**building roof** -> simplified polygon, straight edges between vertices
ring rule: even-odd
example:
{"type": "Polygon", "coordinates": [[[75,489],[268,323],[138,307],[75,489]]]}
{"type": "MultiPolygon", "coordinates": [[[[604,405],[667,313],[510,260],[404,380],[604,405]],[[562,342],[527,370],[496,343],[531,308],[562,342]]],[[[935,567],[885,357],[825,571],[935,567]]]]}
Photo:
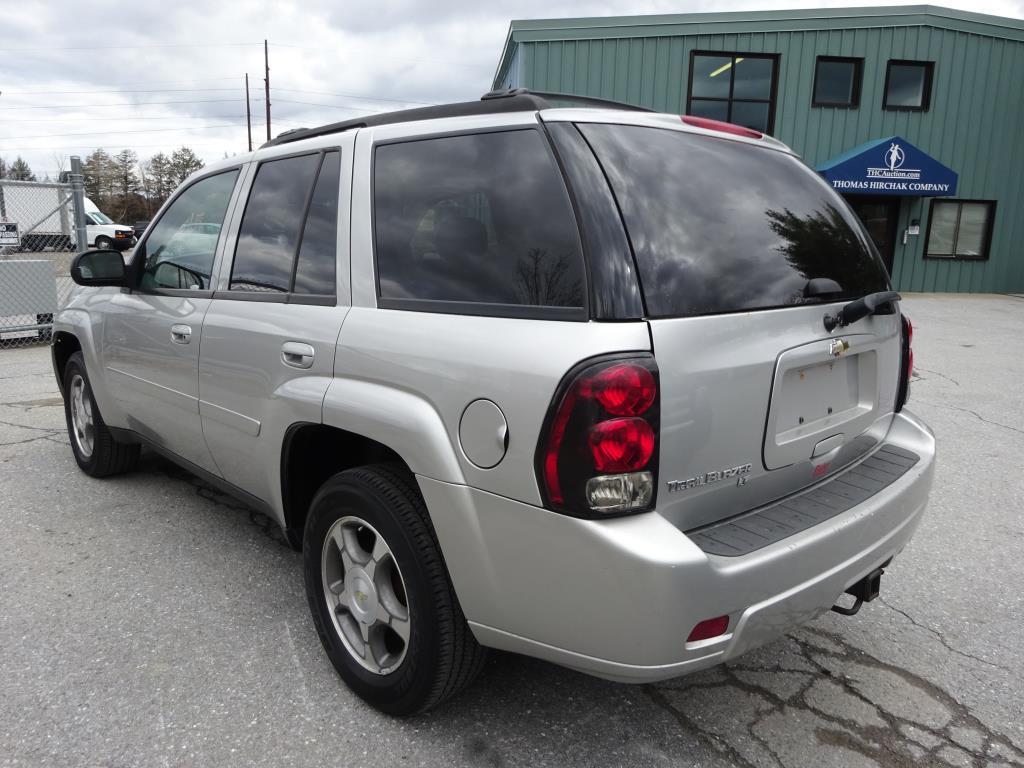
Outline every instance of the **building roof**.
{"type": "Polygon", "coordinates": [[[520,42],[674,36],[705,34],[730,34],[756,32],[781,32],[926,26],[1024,42],[1024,20],[957,10],[934,5],[910,5],[843,8],[753,11],[521,20],[512,20],[494,78],[495,86],[501,81],[520,42]]]}

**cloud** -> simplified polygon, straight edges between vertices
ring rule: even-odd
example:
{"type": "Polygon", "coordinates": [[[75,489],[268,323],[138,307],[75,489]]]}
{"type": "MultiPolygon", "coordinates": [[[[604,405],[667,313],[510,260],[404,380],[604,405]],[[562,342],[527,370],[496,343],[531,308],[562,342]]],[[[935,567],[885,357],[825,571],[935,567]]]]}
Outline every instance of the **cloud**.
{"type": "MultiPolygon", "coordinates": [[[[254,142],[263,141],[263,39],[270,40],[273,132],[408,106],[476,98],[489,88],[511,19],[720,10],[722,5],[705,0],[512,0],[485,2],[462,0],[386,0],[375,2],[250,0],[217,4],[208,0],[140,1],[108,0],[31,0],[6,4],[0,56],[0,154],[9,160],[20,153],[39,173],[55,173],[59,155],[84,154],[101,145],[112,152],[128,146],[144,157],[187,144],[207,161],[246,150],[243,74],[250,73],[254,142]]],[[[954,5],[968,10],[1024,17],[1024,0],[955,0],[954,5]]],[[[747,0],[741,8],[780,8],[790,4],[772,0],[747,0]]],[[[828,0],[825,5],[849,5],[843,0],[828,0]]]]}

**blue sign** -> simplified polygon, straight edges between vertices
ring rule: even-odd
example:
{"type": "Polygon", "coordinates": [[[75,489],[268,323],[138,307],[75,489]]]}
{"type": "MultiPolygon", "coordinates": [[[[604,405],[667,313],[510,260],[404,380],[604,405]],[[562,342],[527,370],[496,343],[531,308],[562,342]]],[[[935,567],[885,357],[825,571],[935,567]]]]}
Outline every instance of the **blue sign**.
{"type": "Polygon", "coordinates": [[[865,143],[837,157],[818,165],[816,169],[838,192],[849,194],[917,196],[951,196],[956,194],[958,174],[900,137],[892,136],[865,143]]]}

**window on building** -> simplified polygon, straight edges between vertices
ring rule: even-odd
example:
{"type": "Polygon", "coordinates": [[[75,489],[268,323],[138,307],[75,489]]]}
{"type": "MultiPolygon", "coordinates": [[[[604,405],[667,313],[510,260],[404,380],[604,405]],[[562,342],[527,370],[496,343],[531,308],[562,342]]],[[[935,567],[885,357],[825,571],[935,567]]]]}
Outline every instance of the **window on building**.
{"type": "Polygon", "coordinates": [[[894,110],[927,110],[930,105],[931,88],[934,62],[890,60],[887,69],[883,108],[894,110]]]}
{"type": "Polygon", "coordinates": [[[818,56],[816,64],[813,97],[813,106],[847,107],[851,108],[859,105],[863,59],[846,57],[818,56]]]}
{"type": "Polygon", "coordinates": [[[988,259],[996,203],[989,201],[933,200],[931,204],[927,241],[926,256],[930,258],[946,258],[976,260],[988,259]]]}
{"type": "Polygon", "coordinates": [[[734,123],[767,133],[773,131],[775,106],[774,100],[777,57],[773,55],[756,54],[696,53],[692,56],[687,110],[687,114],[734,123]]]}
{"type": "Polygon", "coordinates": [[[584,304],[584,268],[577,228],[565,186],[547,144],[539,132],[531,129],[465,135],[380,145],[376,150],[374,164],[374,200],[376,253],[380,298],[401,309],[417,309],[416,301],[582,308],[584,304]]]}

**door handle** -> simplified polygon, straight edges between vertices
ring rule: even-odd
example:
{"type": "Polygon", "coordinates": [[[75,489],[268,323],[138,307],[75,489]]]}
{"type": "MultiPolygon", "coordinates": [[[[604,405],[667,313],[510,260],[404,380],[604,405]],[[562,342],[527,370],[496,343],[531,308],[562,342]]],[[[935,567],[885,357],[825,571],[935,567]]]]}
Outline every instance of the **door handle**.
{"type": "Polygon", "coordinates": [[[291,341],[282,344],[282,362],[287,366],[303,369],[307,369],[312,366],[314,359],[314,348],[308,344],[291,341]]]}
{"type": "Polygon", "coordinates": [[[181,324],[176,324],[171,326],[170,333],[171,339],[173,343],[182,344],[188,344],[191,339],[192,329],[189,325],[181,324]]]}

